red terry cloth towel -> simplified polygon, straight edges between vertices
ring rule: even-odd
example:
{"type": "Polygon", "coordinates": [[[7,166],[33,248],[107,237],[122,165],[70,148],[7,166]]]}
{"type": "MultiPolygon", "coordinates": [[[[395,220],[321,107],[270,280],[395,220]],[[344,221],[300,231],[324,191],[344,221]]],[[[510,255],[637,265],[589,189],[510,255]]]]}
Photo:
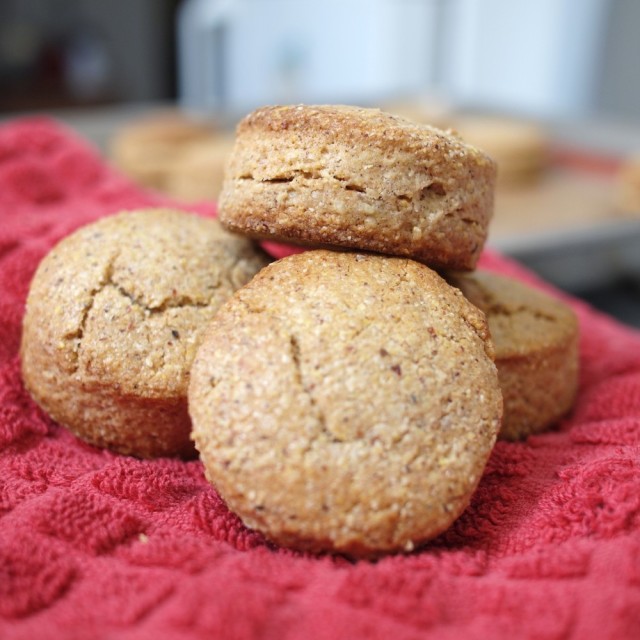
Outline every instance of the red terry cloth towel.
{"type": "MultiPolygon", "coordinates": [[[[580,318],[581,382],[575,410],[552,431],[518,443],[498,442],[470,507],[448,531],[418,552],[370,562],[311,556],[275,548],[238,522],[204,478],[201,463],[166,459],[146,461],[113,454],[84,444],[38,410],[22,385],[18,355],[21,319],[29,283],[39,261],[55,242],[82,224],[122,209],[170,203],[165,199],[136,187],[104,165],[97,153],[65,129],[48,120],[20,120],[0,128],[0,635],[4,639],[114,638],[131,639],[417,639],[640,639],[640,334],[566,296],[580,318]]],[[[495,254],[486,253],[481,265],[551,290],[519,266],[495,254]]],[[[214,215],[213,207],[203,206],[199,213],[214,215]]]]}

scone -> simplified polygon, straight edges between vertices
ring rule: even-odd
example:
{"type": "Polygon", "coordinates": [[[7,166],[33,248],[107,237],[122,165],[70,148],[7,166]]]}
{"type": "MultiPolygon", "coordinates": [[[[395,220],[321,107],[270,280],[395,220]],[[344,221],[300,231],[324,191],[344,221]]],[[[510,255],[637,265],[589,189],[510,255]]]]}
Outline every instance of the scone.
{"type": "Polygon", "coordinates": [[[528,121],[486,116],[459,115],[451,121],[451,126],[468,142],[480,147],[494,159],[498,166],[498,185],[503,187],[530,184],[540,179],[544,172],[550,165],[549,136],[540,124],[528,121]]]}
{"type": "Polygon", "coordinates": [[[261,531],[274,542],[300,550],[338,552],[354,556],[373,556],[388,552],[408,551],[446,529],[464,511],[481,476],[500,425],[502,402],[485,317],[456,290],[428,267],[408,259],[318,250],[296,254],[269,265],[225,304],[212,323],[194,360],[189,391],[189,405],[195,441],[209,478],[229,506],[250,527],[261,531]]]}
{"type": "Polygon", "coordinates": [[[516,440],[541,431],[550,426],[570,410],[574,401],[578,385],[578,344],[579,332],[576,316],[566,304],[510,278],[487,272],[478,271],[472,274],[448,276],[450,282],[461,289],[465,296],[485,313],[495,348],[495,359],[504,400],[504,416],[499,438],[516,440]]]}
{"type": "Polygon", "coordinates": [[[217,201],[223,184],[224,167],[233,146],[233,138],[222,136],[210,138],[190,145],[183,152],[180,157],[180,161],[171,168],[166,181],[166,192],[178,200],[189,202],[210,200],[217,201]]]}
{"type": "Polygon", "coordinates": [[[628,157],[622,161],[620,168],[616,177],[615,202],[616,209],[623,213],[640,215],[640,154],[628,157]]]}
{"type": "Polygon", "coordinates": [[[176,111],[154,113],[132,122],[117,131],[110,143],[109,152],[110,160],[125,174],[141,185],[166,192],[169,176],[180,163],[180,156],[191,144],[215,137],[215,128],[209,123],[194,120],[176,111]]]}
{"type": "Polygon", "coordinates": [[[492,216],[495,164],[488,156],[454,136],[427,125],[420,125],[378,110],[344,106],[300,106],[263,107],[245,117],[237,126],[235,146],[227,166],[220,202],[220,221],[229,228],[258,238],[320,246],[349,248],[410,257],[436,268],[473,269],[485,242],[489,221],[492,216]]]}
{"type": "Polygon", "coordinates": [[[205,326],[225,300],[269,261],[249,240],[227,233],[217,221],[170,210],[159,209],[124,213],[90,224],[62,240],[41,262],[31,284],[23,326],[21,353],[24,383],[37,403],[57,421],[89,443],[138,456],[189,455],[195,451],[189,438],[190,424],[186,400],[190,366],[205,326]]]}
{"type": "Polygon", "coordinates": [[[428,124],[441,129],[450,129],[453,112],[451,104],[439,97],[431,95],[425,95],[423,96],[415,96],[393,101],[383,103],[380,106],[383,111],[408,119],[417,123],[428,124]]]}

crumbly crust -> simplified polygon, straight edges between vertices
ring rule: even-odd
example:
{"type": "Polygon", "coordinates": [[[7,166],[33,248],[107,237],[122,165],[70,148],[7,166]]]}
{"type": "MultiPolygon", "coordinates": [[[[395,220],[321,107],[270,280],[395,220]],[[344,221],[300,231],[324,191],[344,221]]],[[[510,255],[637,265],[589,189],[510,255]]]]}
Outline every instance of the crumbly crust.
{"type": "Polygon", "coordinates": [[[355,556],[374,556],[385,552],[408,551],[446,529],[464,511],[480,478],[499,429],[502,404],[489,336],[483,315],[428,267],[408,259],[319,250],[290,256],[268,266],[224,305],[207,332],[193,364],[189,395],[194,438],[209,478],[229,505],[248,524],[279,544],[309,551],[334,551],[355,556]]]}
{"type": "Polygon", "coordinates": [[[504,419],[499,438],[511,440],[520,439],[548,428],[571,409],[578,388],[578,346],[579,330],[576,316],[567,305],[541,292],[510,278],[487,272],[478,271],[472,274],[448,276],[449,281],[460,288],[466,297],[485,313],[495,347],[495,358],[504,400],[504,419]]]}
{"type": "Polygon", "coordinates": [[[42,261],[31,284],[24,321],[21,349],[23,380],[35,400],[56,420],[90,443],[143,457],[192,453],[189,437],[190,425],[186,404],[189,369],[204,328],[221,304],[269,261],[251,242],[226,232],[218,222],[177,211],[158,209],[118,214],[86,226],[60,242],[42,261]]]}
{"type": "Polygon", "coordinates": [[[220,203],[220,219],[228,228],[257,237],[304,244],[343,247],[410,257],[437,268],[473,269],[484,244],[492,212],[496,167],[489,157],[452,134],[376,110],[342,106],[305,106],[261,107],[238,124],[235,147],[228,162],[220,203]]]}

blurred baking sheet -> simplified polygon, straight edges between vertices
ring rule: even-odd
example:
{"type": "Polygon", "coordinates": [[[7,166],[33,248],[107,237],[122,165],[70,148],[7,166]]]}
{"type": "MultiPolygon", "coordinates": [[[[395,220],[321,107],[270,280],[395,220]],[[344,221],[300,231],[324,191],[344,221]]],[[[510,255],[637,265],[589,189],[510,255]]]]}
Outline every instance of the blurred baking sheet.
{"type": "Polygon", "coordinates": [[[623,215],[615,210],[616,176],[619,160],[616,156],[578,149],[560,147],[554,150],[549,170],[535,182],[518,186],[501,186],[497,192],[495,215],[491,226],[488,244],[523,263],[557,286],[572,291],[581,291],[603,286],[622,277],[640,278],[640,216],[623,215]]]}

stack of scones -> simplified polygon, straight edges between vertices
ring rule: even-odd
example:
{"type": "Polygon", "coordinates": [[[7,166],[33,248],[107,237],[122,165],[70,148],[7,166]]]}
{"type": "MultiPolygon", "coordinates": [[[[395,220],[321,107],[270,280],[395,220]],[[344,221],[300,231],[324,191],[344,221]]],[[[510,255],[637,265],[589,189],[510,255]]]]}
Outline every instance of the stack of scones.
{"type": "Polygon", "coordinates": [[[23,378],[33,397],[53,418],[90,443],[136,456],[189,455],[195,445],[211,483],[242,521],[276,543],[299,550],[371,557],[393,552],[409,552],[446,530],[469,504],[497,438],[517,440],[550,427],[572,407],[578,382],[577,320],[567,305],[510,278],[475,270],[492,217],[497,164],[489,157],[454,134],[370,108],[298,105],[260,108],[239,122],[219,201],[219,222],[165,209],[123,213],[82,228],[58,244],[40,264],[29,293],[22,343],[23,378]],[[310,249],[270,263],[256,239],[303,245],[310,249]]]}

